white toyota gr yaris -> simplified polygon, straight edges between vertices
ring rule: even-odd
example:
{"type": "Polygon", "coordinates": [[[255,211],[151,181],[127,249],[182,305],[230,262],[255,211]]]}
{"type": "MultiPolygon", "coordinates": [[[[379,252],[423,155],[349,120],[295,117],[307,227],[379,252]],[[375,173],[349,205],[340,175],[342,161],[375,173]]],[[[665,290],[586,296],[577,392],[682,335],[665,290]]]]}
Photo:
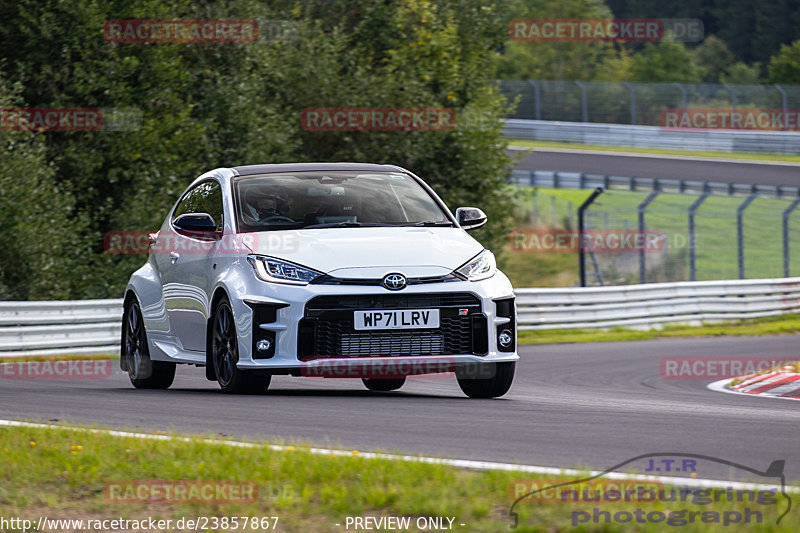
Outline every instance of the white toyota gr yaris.
{"type": "Polygon", "coordinates": [[[346,163],[313,163],[245,166],[212,170],[197,178],[181,196],[158,232],[151,235],[148,261],[132,275],[124,295],[121,364],[136,388],[169,388],[178,363],[205,367],[208,380],[216,380],[225,392],[265,392],[273,374],[316,377],[361,378],[370,391],[398,390],[409,375],[447,376],[454,373],[462,390],[470,397],[485,398],[503,396],[512,384],[516,360],[516,311],[512,287],[506,276],[496,269],[494,255],[465,232],[486,224],[486,215],[478,208],[460,207],[453,216],[438,196],[416,175],[396,166],[346,163]]]}

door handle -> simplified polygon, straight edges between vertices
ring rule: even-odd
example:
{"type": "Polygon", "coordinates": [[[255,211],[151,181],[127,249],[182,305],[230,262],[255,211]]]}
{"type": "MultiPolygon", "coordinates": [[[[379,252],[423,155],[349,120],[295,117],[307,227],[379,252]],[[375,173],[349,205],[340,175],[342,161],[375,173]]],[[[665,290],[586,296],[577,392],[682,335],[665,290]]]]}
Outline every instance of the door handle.
{"type": "Polygon", "coordinates": [[[178,259],[179,259],[180,256],[181,255],[176,252],[170,252],[171,264],[175,264],[178,259]]]}

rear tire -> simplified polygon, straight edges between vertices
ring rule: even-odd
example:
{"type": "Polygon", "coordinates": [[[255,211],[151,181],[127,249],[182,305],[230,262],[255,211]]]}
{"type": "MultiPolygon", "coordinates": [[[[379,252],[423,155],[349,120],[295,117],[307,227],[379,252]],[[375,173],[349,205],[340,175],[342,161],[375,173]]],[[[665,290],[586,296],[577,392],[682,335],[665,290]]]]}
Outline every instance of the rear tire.
{"type": "Polygon", "coordinates": [[[121,351],[121,367],[128,372],[129,378],[134,387],[140,389],[166,389],[170,387],[174,380],[176,364],[168,362],[152,361],[149,355],[149,349],[143,319],[139,305],[136,300],[132,300],[126,307],[123,316],[123,327],[121,351]]]}
{"type": "Polygon", "coordinates": [[[235,394],[260,394],[267,391],[272,377],[267,373],[255,371],[243,371],[236,367],[239,359],[238,352],[238,336],[231,306],[227,298],[222,298],[216,305],[212,316],[211,341],[211,359],[217,380],[223,392],[235,394]]]}
{"type": "Polygon", "coordinates": [[[467,369],[463,368],[457,369],[456,376],[461,389],[469,398],[494,398],[502,396],[507,393],[510,388],[513,381],[515,369],[515,362],[505,362],[503,363],[495,363],[490,365],[482,364],[467,369]],[[477,376],[483,375],[486,370],[493,370],[490,377],[482,378],[477,376]]]}
{"type": "Polygon", "coordinates": [[[375,378],[362,378],[362,381],[368,390],[372,391],[385,392],[393,391],[401,388],[404,384],[406,380],[405,376],[400,378],[385,379],[375,378]]]}

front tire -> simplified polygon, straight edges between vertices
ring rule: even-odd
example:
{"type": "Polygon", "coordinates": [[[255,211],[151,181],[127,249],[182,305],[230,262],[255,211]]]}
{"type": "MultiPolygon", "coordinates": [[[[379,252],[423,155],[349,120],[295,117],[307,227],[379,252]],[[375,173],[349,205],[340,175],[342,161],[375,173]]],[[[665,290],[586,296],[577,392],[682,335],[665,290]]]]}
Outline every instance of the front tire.
{"type": "Polygon", "coordinates": [[[515,369],[515,362],[506,362],[502,363],[484,364],[457,369],[456,376],[461,389],[469,398],[494,398],[502,396],[508,392],[513,381],[515,369]],[[490,377],[479,377],[485,374],[486,370],[489,370],[490,377]]]}
{"type": "Polygon", "coordinates": [[[259,394],[264,392],[268,389],[272,376],[261,372],[245,371],[238,369],[238,336],[231,306],[227,298],[223,298],[216,305],[212,319],[211,358],[217,380],[222,390],[227,393],[240,394],[259,394]]]}
{"type": "Polygon", "coordinates": [[[142,314],[138,302],[133,300],[126,306],[123,316],[123,327],[121,351],[121,367],[127,371],[131,382],[134,387],[140,389],[168,389],[174,381],[176,367],[175,363],[150,360],[149,349],[142,314]]]}
{"type": "Polygon", "coordinates": [[[368,390],[380,392],[387,392],[396,390],[402,387],[406,380],[405,376],[400,378],[385,379],[375,378],[362,378],[362,381],[368,390]]]}

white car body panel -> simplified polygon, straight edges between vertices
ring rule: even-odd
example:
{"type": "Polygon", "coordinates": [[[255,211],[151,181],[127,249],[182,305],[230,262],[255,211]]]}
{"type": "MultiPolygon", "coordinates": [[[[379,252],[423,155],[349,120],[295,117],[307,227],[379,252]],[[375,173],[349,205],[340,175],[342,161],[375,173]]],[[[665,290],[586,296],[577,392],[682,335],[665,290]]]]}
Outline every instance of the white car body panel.
{"type": "Polygon", "coordinates": [[[286,260],[330,274],[338,271],[337,277],[357,277],[370,274],[364,273],[352,276],[343,273],[351,269],[377,267],[373,272],[383,272],[382,276],[398,267],[429,269],[430,274],[407,273],[407,276],[448,274],[483,250],[481,245],[460,228],[449,228],[377,227],[373,228],[336,228],[282,231],[281,239],[270,239],[271,234],[279,232],[263,232],[251,239],[246,239],[247,246],[255,253],[286,260]]]}
{"type": "MultiPolygon", "coordinates": [[[[146,263],[132,275],[126,290],[126,297],[135,297],[141,305],[151,360],[206,365],[206,333],[215,294],[222,290],[231,302],[238,334],[239,368],[267,370],[292,369],[300,372],[325,363],[321,360],[301,361],[298,357],[298,324],[305,315],[307,302],[316,296],[401,294],[405,296],[438,293],[470,293],[478,298],[488,325],[488,350],[485,355],[459,354],[440,356],[413,356],[418,361],[438,361],[444,358],[456,363],[481,362],[511,362],[520,359],[515,351],[499,351],[494,329],[510,322],[510,318],[496,317],[494,300],[514,297],[512,285],[501,271],[482,281],[453,281],[408,286],[399,291],[391,291],[381,286],[351,285],[294,285],[266,282],[260,279],[247,259],[248,252],[286,260],[343,279],[381,278],[391,273],[400,273],[409,278],[446,276],[482,251],[483,246],[456,224],[452,227],[374,227],[286,230],[237,234],[231,184],[235,169],[216,169],[199,177],[186,191],[202,181],[212,179],[221,184],[224,198],[223,237],[202,250],[202,241],[183,236],[174,244],[178,259],[165,251],[151,252],[146,263]],[[274,331],[277,349],[271,358],[253,358],[253,329],[274,331]],[[277,321],[262,326],[253,324],[253,310],[246,302],[285,305],[277,311],[277,321]]],[[[174,231],[171,225],[171,210],[160,230],[160,239],[174,231]]],[[[364,357],[348,357],[349,364],[358,364],[364,357]]]]}

